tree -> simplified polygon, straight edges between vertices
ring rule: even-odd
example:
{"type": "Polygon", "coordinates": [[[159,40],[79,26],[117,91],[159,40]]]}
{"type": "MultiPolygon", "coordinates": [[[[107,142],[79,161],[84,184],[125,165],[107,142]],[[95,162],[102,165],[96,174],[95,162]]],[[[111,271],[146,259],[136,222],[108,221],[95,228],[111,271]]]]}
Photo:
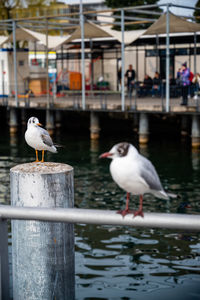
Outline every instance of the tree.
{"type": "MultiPolygon", "coordinates": [[[[200,10],[195,10],[193,14],[196,19],[196,22],[199,23],[200,23],[200,10]]],[[[198,0],[195,6],[195,8],[200,8],[200,0],[198,0]]]]}
{"type": "MultiPolygon", "coordinates": [[[[105,2],[108,7],[114,8],[131,7],[145,5],[150,5],[157,4],[158,0],[135,0],[137,1],[129,0],[122,0],[124,1],[118,0],[106,0],[105,2]]],[[[129,25],[125,26],[125,30],[140,29],[147,29],[145,28],[149,27],[149,23],[146,23],[141,21],[141,23],[129,25]]],[[[150,18],[152,19],[160,17],[156,15],[151,15],[143,13],[134,14],[131,12],[126,11],[125,14],[125,16],[132,16],[143,18],[150,18]]],[[[162,10],[158,8],[154,8],[150,9],[148,7],[148,11],[150,11],[161,12],[162,10]]],[[[114,26],[113,28],[117,30],[121,30],[120,26],[114,26]]],[[[114,12],[114,15],[120,15],[120,12],[114,12]]],[[[135,20],[131,21],[131,20],[128,22],[132,22],[135,20]]]]}
{"type": "Polygon", "coordinates": [[[0,0],[0,19],[3,20],[7,20],[12,18],[11,15],[12,10],[20,6],[20,2],[22,1],[18,0],[13,1],[7,0],[0,0]]]}

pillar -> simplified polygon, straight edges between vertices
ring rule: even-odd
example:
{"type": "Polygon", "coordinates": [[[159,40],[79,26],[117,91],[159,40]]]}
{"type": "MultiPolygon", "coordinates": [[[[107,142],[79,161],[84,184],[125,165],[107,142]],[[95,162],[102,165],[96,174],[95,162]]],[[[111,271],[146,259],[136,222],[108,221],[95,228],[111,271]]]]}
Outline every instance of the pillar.
{"type": "Polygon", "coordinates": [[[48,109],[46,111],[46,128],[51,136],[51,134],[53,134],[55,126],[54,121],[54,115],[52,110],[48,109]]]}
{"type": "Polygon", "coordinates": [[[16,134],[18,126],[17,113],[17,112],[16,108],[10,108],[10,114],[9,118],[10,118],[9,120],[10,134],[16,134]]]}
{"type": "Polygon", "coordinates": [[[56,128],[61,128],[62,119],[61,112],[62,111],[56,110],[55,115],[55,124],[56,128]]]}
{"type": "Polygon", "coordinates": [[[2,219],[0,218],[0,263],[0,299],[10,299],[9,290],[9,270],[8,251],[8,226],[7,221],[6,219],[2,219]]]}
{"type": "Polygon", "coordinates": [[[149,127],[148,118],[147,114],[143,113],[141,113],[139,119],[139,143],[142,144],[147,144],[149,140],[149,127]]]}
{"type": "Polygon", "coordinates": [[[188,134],[188,116],[184,115],[181,117],[181,135],[183,136],[187,136],[188,134]]]}
{"type": "Polygon", "coordinates": [[[138,133],[138,114],[133,114],[133,129],[134,133],[138,133]]]}
{"type": "Polygon", "coordinates": [[[192,146],[193,148],[197,148],[200,147],[200,123],[199,116],[195,115],[193,115],[192,118],[192,127],[191,134],[192,142],[192,146]]]}
{"type": "MultiPolygon", "coordinates": [[[[12,254],[13,276],[13,299],[17,300],[26,299],[32,300],[39,299],[45,300],[54,299],[75,300],[74,283],[74,231],[73,224],[49,222],[35,221],[12,220],[12,254]]],[[[14,206],[26,207],[72,208],[74,203],[73,172],[73,168],[67,164],[44,162],[46,163],[30,163],[18,165],[11,169],[11,204],[14,206]]],[[[30,210],[27,208],[27,215],[30,210]]]]}
{"type": "Polygon", "coordinates": [[[26,111],[23,107],[21,110],[21,122],[22,126],[27,126],[27,122],[26,111]]]}
{"type": "Polygon", "coordinates": [[[100,126],[99,125],[99,119],[98,114],[94,112],[90,112],[90,137],[92,140],[96,140],[99,139],[100,126]]]}

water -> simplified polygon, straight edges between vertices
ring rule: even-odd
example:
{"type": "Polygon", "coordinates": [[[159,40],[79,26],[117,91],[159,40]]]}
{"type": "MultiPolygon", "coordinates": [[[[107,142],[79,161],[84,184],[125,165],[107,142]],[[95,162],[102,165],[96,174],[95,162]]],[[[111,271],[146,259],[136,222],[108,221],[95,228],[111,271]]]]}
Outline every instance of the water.
{"type": "MultiPolygon", "coordinates": [[[[118,299],[155,300],[161,299],[192,300],[200,299],[200,245],[199,234],[179,232],[171,230],[138,229],[116,226],[75,225],[76,257],[76,300],[118,299]]],[[[87,136],[69,135],[61,133],[54,137],[57,143],[62,143],[65,147],[59,150],[59,154],[49,154],[45,157],[49,161],[65,162],[75,167],[75,206],[81,208],[110,209],[119,209],[125,205],[125,193],[116,186],[109,173],[109,160],[98,160],[99,154],[110,149],[112,145],[121,140],[116,136],[102,139],[97,143],[91,143],[87,136]]],[[[188,143],[166,139],[153,138],[147,148],[140,149],[141,153],[148,157],[155,165],[165,188],[179,195],[177,199],[169,201],[160,200],[148,195],[145,196],[144,205],[144,211],[200,214],[200,152],[192,152],[188,143]],[[188,203],[191,208],[185,208],[184,203],[188,203]]],[[[25,144],[23,136],[10,139],[7,127],[5,133],[0,136],[0,203],[6,204],[10,203],[9,169],[14,165],[35,160],[34,151],[25,144]]],[[[132,207],[137,208],[139,199],[131,200],[132,207]]],[[[123,140],[135,142],[132,137],[123,136],[123,140]]]]}

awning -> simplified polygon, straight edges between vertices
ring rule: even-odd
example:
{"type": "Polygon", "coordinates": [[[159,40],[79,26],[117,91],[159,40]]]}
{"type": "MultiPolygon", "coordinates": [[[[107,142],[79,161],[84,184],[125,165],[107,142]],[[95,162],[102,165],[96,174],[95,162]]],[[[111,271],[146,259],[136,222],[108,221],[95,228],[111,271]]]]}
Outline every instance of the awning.
{"type": "MultiPolygon", "coordinates": [[[[84,38],[86,39],[99,38],[112,37],[112,35],[111,34],[107,32],[99,26],[91,22],[86,22],[84,25],[84,38]]],[[[73,40],[82,38],[81,37],[81,28],[79,25],[76,30],[72,33],[71,37],[67,40],[67,42],[71,42],[73,40]]]]}
{"type": "MultiPolygon", "coordinates": [[[[129,31],[124,31],[124,43],[127,45],[131,44],[133,42],[138,39],[141,35],[143,35],[146,30],[133,30],[129,31]]],[[[122,41],[122,35],[121,31],[114,30],[109,27],[107,27],[105,26],[104,30],[121,43],[122,41]]]]}
{"type": "MultiPolygon", "coordinates": [[[[170,19],[169,26],[169,32],[172,33],[191,32],[196,32],[200,31],[200,24],[188,21],[184,18],[173,15],[175,14],[169,13],[169,21],[170,19]]],[[[166,33],[166,13],[165,13],[146,30],[143,34],[144,35],[157,35],[166,33]]]]}
{"type": "MultiPolygon", "coordinates": [[[[16,41],[22,41],[39,42],[45,46],[46,46],[46,35],[42,33],[36,32],[22,27],[16,29],[16,41]]],[[[66,40],[70,38],[70,35],[61,37],[62,36],[52,36],[48,35],[48,49],[56,48],[57,47],[61,44],[65,42],[66,42],[66,40]]],[[[9,37],[5,37],[5,39],[1,41],[1,38],[0,41],[0,45],[4,44],[5,43],[12,42],[13,40],[13,34],[11,33],[9,37]]]]}
{"type": "Polygon", "coordinates": [[[8,38],[8,36],[0,36],[0,46],[4,44],[7,40],[8,38]]]}

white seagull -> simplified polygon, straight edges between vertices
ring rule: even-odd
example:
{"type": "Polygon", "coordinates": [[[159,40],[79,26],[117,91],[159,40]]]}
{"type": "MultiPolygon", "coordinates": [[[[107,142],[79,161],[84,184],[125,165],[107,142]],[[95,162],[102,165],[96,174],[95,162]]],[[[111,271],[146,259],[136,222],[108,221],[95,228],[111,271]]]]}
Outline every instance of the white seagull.
{"type": "Polygon", "coordinates": [[[38,118],[34,117],[30,117],[27,123],[27,129],[25,133],[25,139],[27,143],[30,147],[34,148],[36,153],[36,161],[34,162],[39,162],[38,155],[38,150],[41,151],[42,151],[42,158],[41,162],[44,162],[44,151],[47,150],[56,154],[57,150],[48,132],[48,131],[41,127],[39,126],[42,126],[39,122],[38,118]]]}
{"type": "Polygon", "coordinates": [[[139,153],[133,145],[126,142],[125,142],[114,145],[110,151],[100,155],[100,158],[111,158],[110,170],[113,180],[123,189],[127,192],[126,207],[124,210],[118,211],[123,217],[129,213],[133,212],[135,217],[139,215],[143,217],[143,195],[147,193],[152,194],[158,198],[169,199],[169,196],[174,197],[176,195],[168,194],[164,191],[157,173],[154,167],[150,161],[139,153]],[[129,209],[129,205],[130,193],[134,195],[140,195],[140,203],[138,211],[134,212],[129,209]]]}

